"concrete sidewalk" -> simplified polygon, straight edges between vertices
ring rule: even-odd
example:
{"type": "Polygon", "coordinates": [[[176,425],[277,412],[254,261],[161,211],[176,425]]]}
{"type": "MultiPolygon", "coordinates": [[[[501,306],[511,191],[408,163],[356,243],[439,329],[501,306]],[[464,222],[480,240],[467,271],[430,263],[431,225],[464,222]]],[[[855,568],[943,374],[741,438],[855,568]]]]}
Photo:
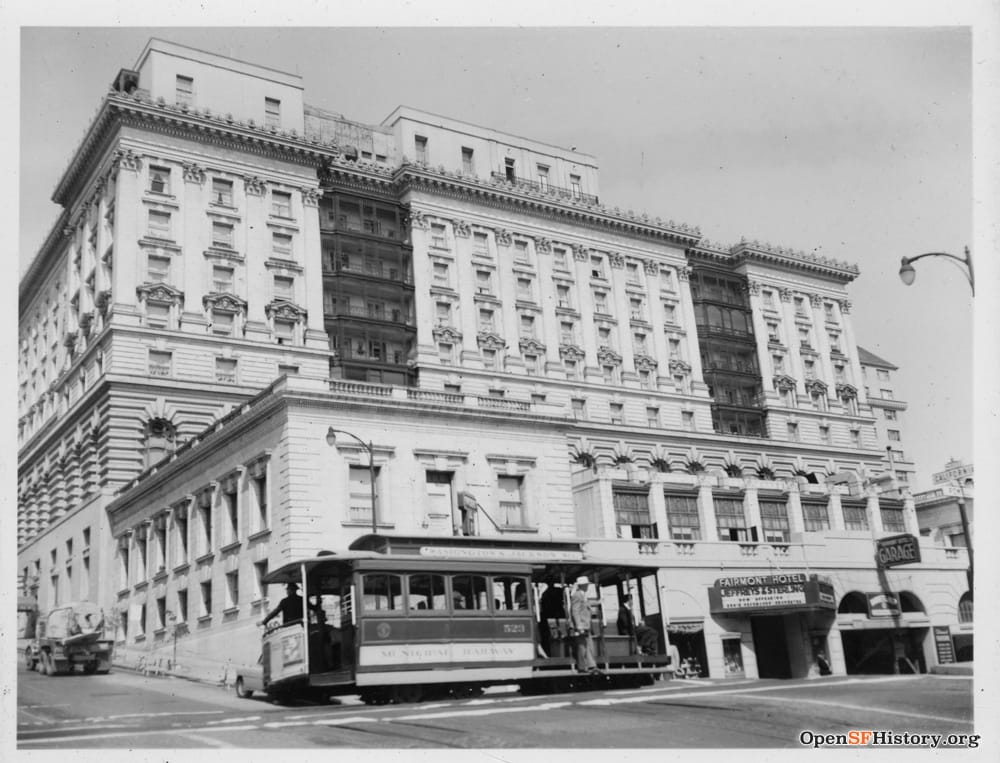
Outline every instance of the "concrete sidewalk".
{"type": "Polygon", "coordinates": [[[949,675],[974,676],[974,663],[971,661],[965,662],[942,664],[931,667],[929,671],[932,674],[949,675]]]}

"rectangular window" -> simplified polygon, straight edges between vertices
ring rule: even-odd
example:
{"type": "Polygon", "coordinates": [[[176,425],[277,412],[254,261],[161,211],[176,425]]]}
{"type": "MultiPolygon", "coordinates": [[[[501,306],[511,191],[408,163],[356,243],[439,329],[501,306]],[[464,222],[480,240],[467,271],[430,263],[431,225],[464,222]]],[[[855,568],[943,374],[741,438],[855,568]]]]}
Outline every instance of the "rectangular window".
{"type": "Polygon", "coordinates": [[[154,193],[165,194],[170,194],[170,169],[163,167],[151,166],[149,170],[149,190],[154,193]]]}
{"type": "Polygon", "coordinates": [[[293,257],[292,246],[292,236],[289,234],[274,232],[272,234],[272,255],[277,258],[286,259],[290,259],[293,257]]]}
{"type": "Polygon", "coordinates": [[[449,343],[439,343],[438,348],[439,362],[443,365],[453,365],[453,345],[449,343]]]}
{"type": "Polygon", "coordinates": [[[608,365],[604,365],[602,368],[602,375],[604,383],[611,385],[617,384],[618,378],[616,366],[608,365]]]}
{"type": "Polygon", "coordinates": [[[893,391],[889,389],[880,389],[880,398],[888,400],[893,400],[893,391]]]}
{"type": "Polygon", "coordinates": [[[179,506],[174,508],[172,512],[176,541],[174,559],[175,566],[188,562],[188,515],[186,506],[179,506]]]}
{"type": "Polygon", "coordinates": [[[564,270],[568,270],[568,262],[566,249],[559,247],[553,247],[552,251],[553,255],[553,266],[557,269],[564,270]]]}
{"type": "Polygon", "coordinates": [[[277,217],[288,218],[292,218],[291,205],[291,194],[287,192],[277,191],[272,191],[271,198],[271,214],[277,217]]]}
{"type": "Polygon", "coordinates": [[[171,307],[169,304],[154,302],[147,302],[145,309],[146,311],[146,325],[150,327],[159,328],[168,328],[170,323],[171,311],[171,307]]]}
{"type": "Polygon", "coordinates": [[[777,323],[769,322],[767,323],[768,341],[776,344],[780,344],[780,339],[778,325],[777,323]]]}
{"type": "Polygon", "coordinates": [[[474,161],[473,163],[474,152],[472,148],[462,147],[461,151],[462,157],[462,169],[465,174],[474,174],[474,161]]]}
{"type": "Polygon", "coordinates": [[[772,291],[764,290],[762,293],[762,300],[765,308],[774,309],[774,294],[772,291]]]}
{"type": "Polygon", "coordinates": [[[585,408],[586,400],[576,398],[571,400],[573,414],[575,419],[586,419],[586,412],[585,408]]]}
{"type": "Polygon", "coordinates": [[[176,617],[178,623],[186,623],[188,619],[188,592],[185,588],[177,591],[177,608],[176,617]]]}
{"type": "Polygon", "coordinates": [[[906,530],[903,511],[902,507],[881,507],[880,510],[883,528],[885,532],[902,533],[906,530]]]}
{"type": "Polygon", "coordinates": [[[607,299],[607,294],[604,292],[596,291],[593,293],[594,303],[594,309],[595,313],[605,314],[609,314],[607,299]]]}
{"type": "Polygon", "coordinates": [[[609,406],[610,419],[611,423],[619,425],[623,424],[623,404],[617,403],[610,403],[609,406]]]}
{"type": "Polygon", "coordinates": [[[481,295],[493,295],[492,271],[486,270],[476,270],[476,285],[477,293],[481,295]]]}
{"type": "Polygon", "coordinates": [[[435,248],[444,249],[448,249],[448,243],[446,233],[446,229],[444,225],[437,223],[432,223],[430,229],[430,245],[435,248]]]}
{"type": "Polygon", "coordinates": [[[294,343],[295,335],[295,324],[291,321],[275,319],[274,324],[274,335],[278,344],[290,344],[294,343]]]}
{"type": "Polygon", "coordinates": [[[531,315],[522,315],[520,317],[520,337],[525,338],[535,338],[535,318],[531,315]]]}
{"type": "Polygon", "coordinates": [[[533,283],[532,279],[524,278],[518,278],[516,286],[517,292],[517,299],[523,301],[532,302],[534,301],[533,290],[533,283]]]}
{"type": "Polygon", "coordinates": [[[233,236],[234,230],[232,224],[219,222],[212,222],[212,246],[230,249],[233,248],[233,236]]]}
{"type": "Polygon", "coordinates": [[[667,518],[670,529],[670,537],[675,540],[686,541],[701,540],[700,523],[696,497],[692,496],[683,496],[666,494],[665,498],[667,518]]]}
{"type": "Polygon", "coordinates": [[[254,581],[253,600],[255,602],[263,600],[266,596],[267,586],[263,581],[268,571],[268,563],[265,559],[264,561],[255,562],[253,566],[254,572],[253,583],[254,581]]]}
{"type": "Polygon", "coordinates": [[[436,302],[436,321],[438,326],[449,326],[452,322],[452,307],[450,303],[446,302],[436,302]]]}
{"type": "Polygon", "coordinates": [[[830,351],[833,353],[841,353],[840,340],[839,334],[831,332],[829,335],[830,351]]]}
{"type": "Polygon", "coordinates": [[[888,370],[882,369],[877,369],[877,376],[878,380],[883,381],[888,381],[890,377],[888,370]]]}
{"type": "Polygon", "coordinates": [[[893,430],[889,429],[891,430],[887,430],[888,439],[891,441],[900,441],[901,437],[900,436],[900,430],[893,430]]]}
{"type": "Polygon", "coordinates": [[[222,336],[232,336],[234,325],[234,314],[230,312],[217,310],[212,310],[211,316],[212,316],[211,330],[213,335],[222,336]]]}
{"type": "Polygon", "coordinates": [[[523,485],[523,476],[502,476],[498,478],[499,513],[498,524],[502,526],[525,526],[527,523],[525,519],[522,491],[523,485]]]}
{"type": "Polygon", "coordinates": [[[494,311],[487,309],[479,309],[479,331],[494,331],[494,311]]]}
{"type": "Polygon", "coordinates": [[[237,380],[237,362],[235,359],[221,358],[216,358],[215,363],[215,377],[218,382],[235,384],[237,380]]]}
{"type": "Polygon", "coordinates": [[[274,276],[274,298],[289,301],[294,301],[294,278],[283,276],[274,276]]]}
{"type": "Polygon", "coordinates": [[[157,210],[149,210],[148,215],[148,222],[147,235],[153,238],[170,240],[171,236],[171,213],[157,210]]]}
{"type": "Polygon", "coordinates": [[[156,597],[156,618],[155,629],[161,631],[165,629],[167,624],[166,596],[156,597]]]}
{"type": "Polygon", "coordinates": [[[579,376],[579,368],[577,362],[571,359],[564,359],[563,364],[567,380],[577,380],[579,376]]]}
{"type": "Polygon", "coordinates": [[[591,278],[604,279],[605,277],[603,258],[599,256],[591,256],[591,278]]]}
{"type": "Polygon", "coordinates": [[[566,345],[575,345],[575,323],[570,321],[564,321],[560,323],[560,343],[566,345]]]}
{"type": "Polygon", "coordinates": [[[797,423],[788,423],[787,426],[788,434],[788,438],[790,442],[799,442],[799,429],[797,423]]]}
{"type": "Polygon", "coordinates": [[[844,503],[842,506],[845,526],[846,530],[869,530],[866,508],[864,505],[852,505],[844,503]]]}
{"type": "Polygon", "coordinates": [[[641,321],[645,320],[645,312],[643,300],[638,298],[630,298],[630,315],[631,319],[641,321]]]}
{"type": "Polygon", "coordinates": [[[897,421],[897,413],[895,410],[885,409],[883,412],[885,420],[890,421],[897,421]]]}
{"type": "Polygon", "coordinates": [[[539,373],[539,359],[537,355],[531,354],[525,354],[523,357],[526,373],[530,376],[537,376],[539,373]]]}
{"type": "Polygon", "coordinates": [[[746,520],[742,498],[726,498],[714,496],[713,500],[717,523],[719,539],[723,541],[745,541],[749,539],[747,531],[746,520]]]}
{"type": "Polygon", "coordinates": [[[823,443],[828,445],[832,443],[831,435],[831,431],[829,426],[820,426],[819,429],[820,438],[823,443]]]}
{"type": "Polygon", "coordinates": [[[486,233],[477,231],[473,233],[473,253],[482,256],[489,256],[488,237],[486,233]]]}
{"type": "Polygon", "coordinates": [[[579,199],[581,196],[581,177],[577,175],[571,174],[570,177],[570,186],[572,195],[574,199],[579,199]]]}
{"type": "Polygon", "coordinates": [[[809,329],[799,329],[800,347],[806,349],[811,348],[811,341],[809,329]]]}
{"type": "Polygon", "coordinates": [[[427,138],[422,136],[416,135],[414,138],[414,146],[416,158],[416,161],[420,163],[426,163],[428,160],[428,153],[427,149],[428,143],[427,138]]]}
{"type": "Polygon", "coordinates": [[[825,504],[803,502],[802,507],[804,523],[804,530],[812,532],[830,530],[830,525],[827,507],[825,504]]]}
{"type": "Polygon", "coordinates": [[[506,180],[512,183],[516,181],[516,171],[515,160],[511,158],[505,158],[504,168],[506,180]]]}
{"type": "Polygon", "coordinates": [[[488,369],[497,370],[498,366],[498,360],[496,351],[491,349],[485,349],[481,351],[481,355],[484,368],[488,369]]]}
{"type": "Polygon", "coordinates": [[[179,105],[193,106],[193,78],[181,75],[176,75],[175,85],[176,101],[179,105]]]}
{"type": "Polygon", "coordinates": [[[549,189],[549,167],[539,164],[537,166],[537,174],[539,187],[543,192],[549,189]]]}
{"type": "Polygon", "coordinates": [[[450,277],[448,264],[446,263],[435,262],[433,265],[432,270],[433,283],[438,286],[445,287],[450,287],[450,277]]]}
{"type": "Polygon", "coordinates": [[[273,128],[278,129],[281,127],[280,100],[271,98],[265,98],[265,127],[269,129],[273,128]]]}
{"type": "Polygon", "coordinates": [[[518,262],[525,263],[529,261],[528,249],[528,245],[526,241],[514,240],[514,259],[518,262]]]}
{"type": "MultiPolygon", "coordinates": [[[[352,522],[364,523],[370,526],[372,521],[372,478],[371,469],[367,466],[353,466],[349,466],[349,496],[348,519],[352,522]]],[[[378,491],[380,467],[375,467],[374,471],[375,487],[376,492],[374,506],[377,514],[379,504],[378,491]]]]}
{"type": "Polygon", "coordinates": [[[620,492],[614,491],[613,496],[613,506],[618,537],[629,538],[641,538],[652,539],[658,536],[657,530],[651,519],[648,501],[648,495],[644,493],[620,492]]]}
{"type": "Polygon", "coordinates": [[[660,424],[660,409],[657,407],[647,407],[646,410],[647,425],[652,428],[657,428],[660,424]]]}
{"type": "Polygon", "coordinates": [[[633,350],[636,355],[648,355],[648,347],[646,334],[641,333],[635,333],[633,336],[633,350]]]}
{"type": "Polygon", "coordinates": [[[172,370],[172,352],[151,350],[148,357],[149,361],[149,375],[154,376],[167,377],[171,376],[172,370]]]}
{"type": "Polygon", "coordinates": [[[216,293],[233,293],[233,287],[234,272],[233,268],[223,266],[215,265],[212,270],[213,280],[213,291],[216,293]]]}
{"type": "Polygon", "coordinates": [[[677,324],[676,315],[676,307],[674,303],[665,301],[663,304],[664,318],[666,323],[677,324]]]}
{"type": "Polygon", "coordinates": [[[759,504],[763,529],[764,541],[770,543],[787,543],[790,539],[790,529],[786,502],[780,501],[760,500],[759,504]]]}
{"type": "Polygon", "coordinates": [[[835,321],[836,319],[833,310],[833,305],[830,303],[824,303],[824,313],[826,321],[835,321]]]}
{"type": "Polygon", "coordinates": [[[200,605],[199,616],[202,618],[210,617],[212,613],[212,581],[200,582],[200,605]]]}
{"type": "Polygon", "coordinates": [[[232,181],[219,178],[213,178],[212,182],[211,199],[213,204],[229,207],[233,207],[233,185],[232,181]]]}
{"type": "Polygon", "coordinates": [[[640,283],[638,264],[634,262],[627,262],[626,267],[627,283],[636,284],[640,283]]]}
{"type": "Polygon", "coordinates": [[[239,604],[239,576],[238,571],[226,572],[226,588],[225,609],[229,610],[237,608],[239,604]]]}

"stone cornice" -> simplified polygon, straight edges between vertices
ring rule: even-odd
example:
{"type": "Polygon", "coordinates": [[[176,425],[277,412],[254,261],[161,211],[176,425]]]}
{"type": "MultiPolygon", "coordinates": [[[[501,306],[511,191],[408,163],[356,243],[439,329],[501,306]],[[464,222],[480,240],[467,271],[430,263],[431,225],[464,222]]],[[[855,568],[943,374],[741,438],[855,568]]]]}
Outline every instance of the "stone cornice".
{"type": "Polygon", "coordinates": [[[488,206],[519,210],[594,228],[610,229],[622,234],[692,246],[701,238],[700,230],[696,227],[651,217],[604,206],[511,185],[501,180],[483,178],[419,164],[405,162],[397,171],[395,178],[402,192],[410,189],[424,191],[454,198],[469,198],[488,206]]]}
{"type": "Polygon", "coordinates": [[[114,138],[114,128],[119,125],[132,125],[167,134],[197,138],[260,155],[309,165],[317,164],[333,150],[333,146],[323,146],[318,139],[306,139],[293,133],[273,131],[250,121],[245,123],[227,116],[213,114],[208,110],[189,109],[164,102],[156,102],[138,92],[128,96],[113,92],[107,94],[83,140],[75,152],[53,193],[52,201],[65,207],[72,201],[84,174],[109,140],[114,138]]]}
{"type": "Polygon", "coordinates": [[[807,272],[845,283],[850,282],[861,273],[856,265],[786,247],[777,246],[762,241],[741,239],[739,243],[728,247],[708,240],[703,240],[688,251],[689,257],[733,267],[748,262],[755,262],[787,269],[807,272]]]}

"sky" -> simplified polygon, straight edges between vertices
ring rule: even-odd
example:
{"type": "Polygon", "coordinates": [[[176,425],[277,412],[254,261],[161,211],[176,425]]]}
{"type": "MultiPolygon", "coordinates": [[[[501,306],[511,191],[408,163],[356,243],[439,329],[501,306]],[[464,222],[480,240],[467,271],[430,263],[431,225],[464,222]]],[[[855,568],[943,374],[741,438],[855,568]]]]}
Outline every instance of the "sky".
{"type": "Polygon", "coordinates": [[[895,396],[907,403],[902,449],[918,465],[914,487],[923,490],[950,457],[973,461],[973,300],[964,274],[943,257],[917,262],[917,281],[908,288],[897,277],[901,257],[934,251],[958,254],[973,242],[972,33],[963,27],[464,27],[66,28],[25,26],[20,30],[19,255],[21,272],[39,249],[60,211],[49,199],[116,72],[133,66],[151,35],[303,76],[306,102],[363,122],[378,123],[400,104],[592,154],[599,162],[601,203],[699,226],[706,238],[730,245],[745,237],[855,263],[861,276],[848,286],[856,342],[897,366],[895,396]]]}

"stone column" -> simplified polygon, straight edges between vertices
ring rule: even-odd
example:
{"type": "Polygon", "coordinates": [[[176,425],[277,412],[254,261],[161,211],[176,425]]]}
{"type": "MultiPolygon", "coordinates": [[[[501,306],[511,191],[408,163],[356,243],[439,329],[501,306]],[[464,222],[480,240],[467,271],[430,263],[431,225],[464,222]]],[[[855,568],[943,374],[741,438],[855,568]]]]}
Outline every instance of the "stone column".
{"type": "Polygon", "coordinates": [[[319,211],[318,204],[321,191],[314,187],[304,187],[300,189],[302,202],[301,213],[301,246],[299,260],[304,268],[302,277],[305,282],[305,306],[307,313],[304,343],[306,347],[324,350],[328,349],[329,344],[324,324],[323,289],[323,278],[317,277],[308,278],[307,274],[322,274],[322,247],[319,226],[319,211]]]}
{"type": "Polygon", "coordinates": [[[714,508],[712,485],[716,479],[703,477],[699,479],[697,500],[703,541],[718,542],[718,528],[714,508]]]}
{"type": "MultiPolygon", "coordinates": [[[[212,264],[205,259],[206,240],[205,231],[210,224],[205,217],[206,197],[204,190],[206,175],[204,168],[192,163],[185,163],[182,173],[183,178],[179,194],[183,200],[182,219],[182,235],[178,237],[182,247],[181,252],[173,259],[173,266],[179,274],[179,278],[175,276],[175,282],[184,294],[183,310],[180,315],[180,329],[186,333],[205,334],[208,325],[202,300],[212,272],[212,264]]],[[[234,277],[234,289],[239,270],[236,266],[234,277]]]]}
{"type": "Polygon", "coordinates": [[[682,327],[686,334],[687,356],[686,360],[691,366],[692,391],[696,393],[701,392],[707,393],[707,387],[704,382],[700,354],[697,350],[697,339],[695,314],[689,284],[691,269],[687,265],[677,268],[682,323],[682,327]]]}
{"type": "Polygon", "coordinates": [[[615,349],[623,357],[620,371],[622,385],[629,381],[634,382],[639,379],[636,373],[632,343],[630,296],[626,289],[626,280],[625,261],[623,255],[613,251],[609,255],[611,290],[615,313],[618,319],[616,328],[617,342],[615,349]]]}
{"type": "Polygon", "coordinates": [[[589,263],[590,251],[587,247],[578,244],[573,246],[573,253],[576,275],[576,281],[579,292],[579,304],[581,316],[580,327],[581,336],[578,336],[585,354],[584,368],[581,377],[584,381],[600,381],[603,377],[597,359],[597,334],[594,319],[594,304],[590,281],[589,263]]]}
{"type": "MultiPolygon", "coordinates": [[[[269,254],[261,244],[260,236],[245,235],[244,266],[234,268],[238,273],[241,269],[245,272],[246,284],[247,313],[245,327],[245,339],[266,342],[272,339],[265,307],[272,301],[273,289],[273,277],[265,265],[269,254]]],[[[257,176],[245,176],[242,183],[243,194],[240,194],[240,185],[237,180],[233,185],[234,202],[244,210],[242,230],[249,230],[251,226],[258,230],[267,230],[266,183],[257,176]]]]}
{"type": "Polygon", "coordinates": [[[540,339],[546,346],[544,365],[540,370],[540,375],[564,378],[563,369],[558,349],[559,345],[559,317],[555,311],[557,297],[556,290],[556,282],[552,279],[555,273],[551,254],[552,242],[545,238],[534,238],[535,250],[538,260],[538,276],[542,310],[540,339]]]}

